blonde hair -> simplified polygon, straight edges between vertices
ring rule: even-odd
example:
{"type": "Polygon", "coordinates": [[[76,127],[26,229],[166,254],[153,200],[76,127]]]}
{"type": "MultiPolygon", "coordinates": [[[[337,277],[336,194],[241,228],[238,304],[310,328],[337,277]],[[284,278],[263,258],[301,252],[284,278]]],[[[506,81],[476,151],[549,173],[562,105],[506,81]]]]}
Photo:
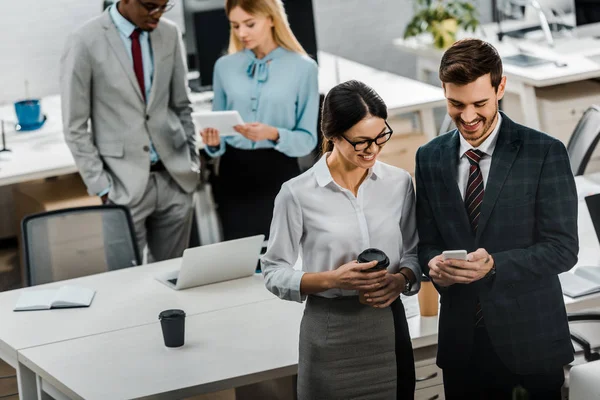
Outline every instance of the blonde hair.
{"type": "MultiPolygon", "coordinates": [[[[290,28],[286,13],[283,5],[282,0],[226,0],[225,9],[227,16],[235,7],[239,7],[247,13],[253,15],[261,15],[272,18],[273,24],[273,38],[277,45],[291,51],[306,55],[306,52],[294,35],[290,28]]],[[[244,47],[231,28],[228,52],[230,54],[243,50],[244,47]]]]}

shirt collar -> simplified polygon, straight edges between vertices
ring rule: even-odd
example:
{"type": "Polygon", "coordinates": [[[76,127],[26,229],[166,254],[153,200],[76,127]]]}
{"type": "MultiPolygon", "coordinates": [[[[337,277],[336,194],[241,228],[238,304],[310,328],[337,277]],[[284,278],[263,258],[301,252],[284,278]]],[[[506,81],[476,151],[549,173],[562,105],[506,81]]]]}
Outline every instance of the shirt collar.
{"type": "MultiPolygon", "coordinates": [[[[327,157],[331,152],[328,152],[321,157],[314,166],[314,171],[317,182],[319,186],[324,187],[333,182],[332,176],[326,161],[327,157]]],[[[376,161],[373,167],[369,169],[367,176],[364,180],[378,178],[383,179],[385,174],[384,174],[382,166],[380,162],[376,161]]]]}
{"type": "Polygon", "coordinates": [[[252,78],[256,75],[257,80],[260,82],[267,82],[269,70],[268,65],[270,61],[278,57],[287,51],[281,47],[277,47],[261,59],[258,59],[252,50],[248,49],[243,50],[250,59],[246,72],[249,77],[252,78]]]}
{"type": "MultiPolygon", "coordinates": [[[[137,27],[120,14],[117,7],[118,3],[114,3],[110,8],[110,15],[113,22],[117,28],[125,37],[129,38],[133,32],[137,27]]],[[[148,33],[145,31],[141,31],[140,37],[148,33]]]]}
{"type": "Polygon", "coordinates": [[[479,147],[476,148],[466,141],[459,132],[460,147],[459,152],[459,158],[462,158],[467,151],[471,149],[475,149],[479,150],[488,156],[492,156],[497,142],[498,134],[502,121],[502,117],[500,113],[498,113],[497,122],[496,126],[492,132],[479,147]]]}

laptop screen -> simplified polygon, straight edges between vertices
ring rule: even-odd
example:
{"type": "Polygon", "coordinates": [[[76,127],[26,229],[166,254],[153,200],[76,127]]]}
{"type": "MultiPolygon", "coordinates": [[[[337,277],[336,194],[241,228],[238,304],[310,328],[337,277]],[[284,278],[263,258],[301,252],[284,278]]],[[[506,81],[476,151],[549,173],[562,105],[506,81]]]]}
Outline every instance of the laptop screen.
{"type": "Polygon", "coordinates": [[[596,194],[585,197],[585,199],[591,218],[597,236],[600,242],[600,194],[596,194]]]}

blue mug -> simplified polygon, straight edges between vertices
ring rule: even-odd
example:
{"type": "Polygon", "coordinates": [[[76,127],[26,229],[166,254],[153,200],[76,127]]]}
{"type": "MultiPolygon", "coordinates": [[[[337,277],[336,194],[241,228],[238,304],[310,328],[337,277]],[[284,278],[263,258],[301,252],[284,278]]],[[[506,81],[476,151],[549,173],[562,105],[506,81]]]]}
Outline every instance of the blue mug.
{"type": "Polygon", "coordinates": [[[35,127],[43,123],[44,119],[41,109],[40,101],[37,99],[27,99],[14,103],[15,110],[17,117],[19,125],[24,128],[28,128],[35,127]]]}

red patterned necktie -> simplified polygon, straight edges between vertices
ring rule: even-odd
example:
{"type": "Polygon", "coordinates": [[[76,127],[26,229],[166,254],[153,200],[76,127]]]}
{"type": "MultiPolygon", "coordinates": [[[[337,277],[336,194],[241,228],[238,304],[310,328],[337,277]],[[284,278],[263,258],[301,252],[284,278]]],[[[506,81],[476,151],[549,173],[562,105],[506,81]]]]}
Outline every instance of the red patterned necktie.
{"type": "Polygon", "coordinates": [[[134,70],[144,101],[146,100],[145,85],[144,80],[143,63],[140,42],[139,37],[141,30],[138,28],[133,31],[131,35],[132,47],[131,46],[132,52],[133,64],[134,70]]]}
{"type": "Polygon", "coordinates": [[[473,233],[475,234],[478,227],[481,205],[484,195],[484,189],[483,178],[479,163],[484,153],[478,150],[469,149],[465,154],[470,164],[469,175],[465,196],[465,205],[468,217],[473,233]]]}
{"type": "MultiPolygon", "coordinates": [[[[476,234],[480,215],[481,204],[484,196],[484,191],[483,178],[479,163],[484,153],[478,150],[470,149],[465,154],[470,164],[469,175],[466,192],[465,193],[465,205],[473,233],[476,234]]],[[[480,303],[478,299],[476,306],[475,315],[475,326],[481,326],[483,322],[483,315],[480,303]]]]}

